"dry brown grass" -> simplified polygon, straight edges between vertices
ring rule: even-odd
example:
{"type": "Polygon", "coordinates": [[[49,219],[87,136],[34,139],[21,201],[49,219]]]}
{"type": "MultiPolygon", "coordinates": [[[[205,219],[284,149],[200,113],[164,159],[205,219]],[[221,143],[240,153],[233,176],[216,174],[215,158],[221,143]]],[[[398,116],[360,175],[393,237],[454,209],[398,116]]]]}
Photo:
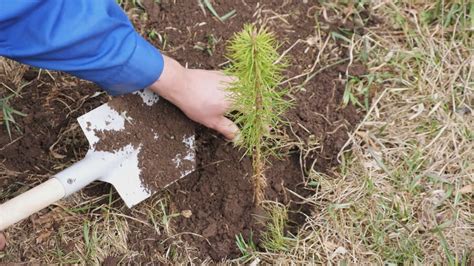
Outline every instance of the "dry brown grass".
{"type": "MultiPolygon", "coordinates": [[[[312,171],[309,179],[318,188],[314,196],[300,199],[315,207],[296,237],[286,236],[284,248],[249,254],[254,262],[267,261],[276,264],[339,264],[465,264],[472,260],[474,238],[473,193],[474,169],[474,133],[473,48],[474,18],[469,16],[468,11],[474,4],[466,1],[406,1],[394,3],[390,1],[374,1],[369,4],[369,12],[383,20],[383,24],[367,28],[365,34],[347,35],[346,46],[351,52],[351,58],[331,58],[335,48],[333,37],[322,34],[324,23],[315,21],[315,38],[311,43],[302,39],[299,44],[319,46],[321,52],[312,67],[291,82],[299,82],[338,60],[362,61],[369,67],[369,73],[363,78],[341,77],[348,84],[347,93],[363,99],[369,90],[371,101],[367,108],[367,115],[351,135],[347,146],[349,150],[340,154],[341,166],[330,176],[312,171]]],[[[168,236],[169,248],[148,258],[164,262],[181,262],[192,261],[193,250],[182,243],[169,225],[169,220],[178,214],[169,213],[164,195],[156,196],[128,214],[122,207],[115,207],[112,194],[95,198],[81,193],[52,207],[52,211],[36,218],[38,232],[33,237],[22,232],[22,222],[8,230],[10,243],[7,252],[0,253],[0,261],[16,261],[25,256],[32,262],[98,264],[109,256],[120,255],[124,264],[144,255],[131,251],[126,240],[137,233],[138,224],[154,233],[168,236]],[[59,231],[54,229],[54,221],[64,224],[59,231]],[[63,243],[74,243],[66,248],[63,243]]],[[[359,2],[330,1],[309,10],[329,19],[357,19],[363,9],[359,2]]],[[[0,65],[0,73],[19,86],[23,67],[3,61],[0,65]]],[[[13,179],[16,173],[6,171],[0,164],[0,178],[13,179]]],[[[14,189],[2,188],[0,198],[13,193],[14,189]]],[[[284,210],[278,209],[276,217],[285,217],[284,210]]],[[[301,142],[296,145],[307,150],[315,147],[305,147],[301,142]]],[[[277,15],[275,19],[284,19],[284,15],[277,15]]]]}
{"type": "MultiPolygon", "coordinates": [[[[315,209],[299,236],[293,250],[284,255],[263,253],[259,256],[272,261],[328,263],[461,264],[466,265],[471,259],[474,241],[473,206],[472,196],[474,176],[473,69],[473,39],[472,18],[468,17],[468,3],[457,1],[460,5],[457,10],[455,3],[439,3],[442,8],[430,24],[422,19],[436,8],[436,3],[425,2],[393,4],[389,0],[372,5],[371,13],[384,18],[384,25],[370,28],[365,35],[353,35],[347,45],[354,57],[349,60],[365,60],[370,72],[365,78],[355,80],[347,79],[349,92],[362,97],[365,90],[377,90],[367,115],[347,143],[352,148],[340,155],[342,165],[334,178],[313,171],[311,177],[318,185],[319,190],[312,198],[304,200],[312,203],[315,209]],[[448,13],[451,20],[447,22],[448,13]]],[[[330,9],[339,17],[349,12],[357,13],[357,4],[352,8],[331,2],[318,10],[324,15],[330,9]]]]}

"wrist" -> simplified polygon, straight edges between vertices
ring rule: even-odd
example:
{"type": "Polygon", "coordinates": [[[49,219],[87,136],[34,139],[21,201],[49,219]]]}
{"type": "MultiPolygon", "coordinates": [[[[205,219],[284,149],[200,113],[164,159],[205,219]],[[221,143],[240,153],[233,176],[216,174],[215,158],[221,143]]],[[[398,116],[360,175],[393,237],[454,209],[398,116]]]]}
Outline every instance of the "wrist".
{"type": "Polygon", "coordinates": [[[180,63],[173,59],[163,55],[164,61],[163,71],[158,80],[155,81],[150,87],[151,90],[170,101],[174,102],[176,95],[180,92],[178,92],[182,86],[180,83],[185,82],[185,76],[186,70],[180,63]]]}

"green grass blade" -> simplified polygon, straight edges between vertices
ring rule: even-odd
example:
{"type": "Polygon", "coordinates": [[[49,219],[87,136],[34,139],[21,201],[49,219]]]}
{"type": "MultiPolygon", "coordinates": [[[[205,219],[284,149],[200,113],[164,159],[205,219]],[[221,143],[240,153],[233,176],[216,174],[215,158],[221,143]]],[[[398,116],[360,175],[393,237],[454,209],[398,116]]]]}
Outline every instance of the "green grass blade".
{"type": "Polygon", "coordinates": [[[209,1],[210,0],[203,0],[204,4],[206,7],[211,13],[213,15],[219,19],[220,19],[220,17],[217,13],[213,6],[212,5],[209,1]]]}
{"type": "Polygon", "coordinates": [[[224,21],[233,16],[236,14],[236,10],[231,10],[231,11],[221,17],[220,18],[221,21],[224,21]]]}

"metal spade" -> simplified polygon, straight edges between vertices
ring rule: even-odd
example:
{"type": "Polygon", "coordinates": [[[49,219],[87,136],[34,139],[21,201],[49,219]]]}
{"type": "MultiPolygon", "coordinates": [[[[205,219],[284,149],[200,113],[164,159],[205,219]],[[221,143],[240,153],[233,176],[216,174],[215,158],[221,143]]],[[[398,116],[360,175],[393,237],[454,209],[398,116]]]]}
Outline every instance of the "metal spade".
{"type": "MultiPolygon", "coordinates": [[[[0,230],[3,230],[61,199],[70,195],[80,190],[92,182],[98,180],[112,184],[128,207],[130,208],[151,196],[155,191],[148,189],[140,177],[142,170],[139,166],[139,151],[147,147],[128,144],[122,147],[115,147],[113,152],[96,150],[96,145],[104,135],[97,132],[126,130],[125,124],[129,118],[124,111],[119,112],[112,108],[110,103],[106,103],[78,118],[78,122],[89,143],[89,149],[84,158],[76,163],[55,175],[47,181],[12,199],[0,205],[0,230]]],[[[167,162],[178,170],[165,174],[174,176],[167,176],[167,180],[171,180],[166,186],[194,171],[195,165],[194,134],[183,136],[178,145],[183,145],[178,149],[181,153],[185,149],[186,156],[178,154],[179,161],[171,160],[167,162]],[[180,163],[185,159],[188,163],[180,163]]],[[[162,103],[157,95],[147,89],[136,93],[142,97],[144,112],[149,112],[148,107],[162,103]]],[[[155,132],[157,137],[164,132],[155,132]]]]}

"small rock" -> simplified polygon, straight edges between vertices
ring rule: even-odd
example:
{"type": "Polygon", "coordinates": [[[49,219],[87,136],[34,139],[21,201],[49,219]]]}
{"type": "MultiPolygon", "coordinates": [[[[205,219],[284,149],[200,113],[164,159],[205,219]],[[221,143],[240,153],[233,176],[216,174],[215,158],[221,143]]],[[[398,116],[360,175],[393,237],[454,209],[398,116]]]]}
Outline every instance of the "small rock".
{"type": "Polygon", "coordinates": [[[192,215],[192,211],[190,210],[183,210],[181,213],[182,216],[186,218],[190,218],[192,215]]]}

